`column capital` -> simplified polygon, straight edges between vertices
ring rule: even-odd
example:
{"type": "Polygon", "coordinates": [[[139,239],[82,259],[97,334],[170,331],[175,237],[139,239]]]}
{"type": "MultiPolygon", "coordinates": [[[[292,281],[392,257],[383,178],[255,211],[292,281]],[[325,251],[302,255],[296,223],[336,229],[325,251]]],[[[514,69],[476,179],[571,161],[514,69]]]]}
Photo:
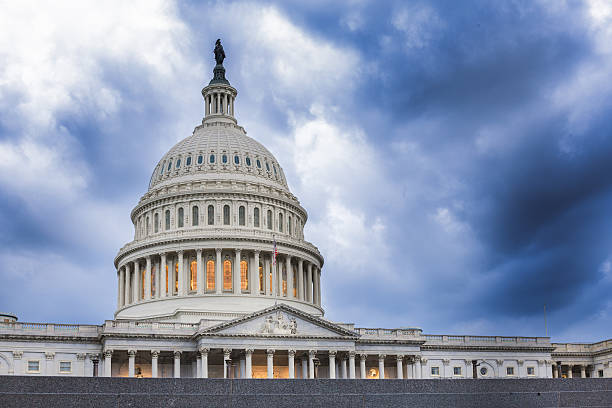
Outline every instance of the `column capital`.
{"type": "Polygon", "coordinates": [[[196,253],[198,254],[202,254],[203,250],[202,248],[198,248],[197,250],[196,248],[196,253]]]}
{"type": "Polygon", "coordinates": [[[504,361],[504,360],[499,359],[497,360],[496,361],[496,362],[498,366],[502,366],[504,361]]]}
{"type": "Polygon", "coordinates": [[[224,348],[223,351],[224,356],[228,358],[229,358],[230,354],[231,354],[232,350],[231,348],[224,348]]]}
{"type": "Polygon", "coordinates": [[[252,252],[256,255],[260,255],[261,251],[259,250],[255,250],[252,252]]]}
{"type": "Polygon", "coordinates": [[[404,355],[399,354],[401,355],[396,355],[396,360],[400,362],[404,359],[404,355]]]}
{"type": "Polygon", "coordinates": [[[159,256],[166,256],[167,254],[167,252],[161,252],[160,251],[159,256]]]}
{"type": "Polygon", "coordinates": [[[159,357],[160,351],[158,350],[151,350],[151,355],[153,359],[157,359],[159,357]]]}
{"type": "Polygon", "coordinates": [[[248,349],[245,349],[245,354],[250,355],[248,354],[252,355],[254,353],[254,349],[250,348],[246,348],[248,349]]]}
{"type": "Polygon", "coordinates": [[[217,253],[221,253],[222,252],[222,248],[215,248],[215,250],[217,253]]]}
{"type": "Polygon", "coordinates": [[[182,249],[181,249],[177,251],[177,254],[181,256],[184,254],[184,250],[182,249]]]}
{"type": "Polygon", "coordinates": [[[420,362],[424,365],[426,365],[428,361],[427,358],[420,357],[420,362]]]}
{"type": "Polygon", "coordinates": [[[472,360],[465,359],[464,362],[466,366],[468,366],[472,365],[472,360]]]}
{"type": "Polygon", "coordinates": [[[349,358],[355,358],[356,354],[356,352],[354,351],[349,351],[348,354],[349,358]]]}
{"type": "Polygon", "coordinates": [[[298,258],[298,264],[302,264],[303,266],[304,260],[303,258],[302,258],[298,258]]]}
{"type": "Polygon", "coordinates": [[[135,357],[135,356],[137,352],[136,350],[130,349],[127,352],[128,356],[131,357],[135,357]]]}
{"type": "Polygon", "coordinates": [[[289,350],[288,351],[288,355],[292,357],[294,357],[296,353],[296,350],[291,349],[289,350]]]}
{"type": "Polygon", "coordinates": [[[310,357],[315,357],[317,351],[315,350],[310,350],[309,349],[308,354],[310,357]]]}
{"type": "Polygon", "coordinates": [[[546,363],[546,360],[538,360],[538,364],[542,365],[546,363]]]}
{"type": "Polygon", "coordinates": [[[182,353],[183,352],[179,350],[175,350],[173,351],[174,359],[180,359],[182,353]]]}
{"type": "Polygon", "coordinates": [[[335,357],[337,355],[337,351],[335,350],[329,350],[328,353],[330,357],[333,356],[335,357]]]}
{"type": "Polygon", "coordinates": [[[45,352],[45,356],[46,360],[53,360],[55,357],[55,352],[45,352]]]}
{"type": "Polygon", "coordinates": [[[103,352],[103,354],[105,359],[108,358],[112,358],[113,351],[112,349],[108,349],[103,352]]]}
{"type": "Polygon", "coordinates": [[[522,366],[524,364],[524,360],[517,360],[517,364],[520,366],[522,366]]]}
{"type": "Polygon", "coordinates": [[[422,358],[420,355],[417,355],[413,356],[414,363],[415,362],[421,362],[422,358]]]}
{"type": "Polygon", "coordinates": [[[359,355],[361,360],[366,360],[367,358],[367,354],[362,353],[360,354],[359,355]]]}
{"type": "Polygon", "coordinates": [[[199,348],[199,350],[198,350],[201,355],[208,354],[210,350],[210,349],[206,347],[201,347],[203,348],[199,348]]]}
{"type": "Polygon", "coordinates": [[[266,352],[268,356],[273,355],[275,353],[275,349],[267,349],[266,352]]]}
{"type": "Polygon", "coordinates": [[[239,253],[243,250],[240,248],[235,248],[235,250],[234,248],[235,252],[239,253]]]}
{"type": "Polygon", "coordinates": [[[145,258],[146,261],[149,262],[151,261],[151,256],[149,255],[148,254],[145,258]]]}
{"type": "Polygon", "coordinates": [[[86,355],[88,356],[88,358],[93,361],[99,361],[100,355],[97,353],[90,353],[86,355]]]}
{"type": "Polygon", "coordinates": [[[443,363],[445,366],[449,365],[450,361],[450,359],[443,359],[443,363]]]}
{"type": "Polygon", "coordinates": [[[86,353],[77,353],[76,356],[78,361],[81,361],[85,360],[86,356],[86,353]]]}
{"type": "Polygon", "coordinates": [[[23,351],[13,351],[13,358],[16,360],[21,360],[23,355],[23,351]]]}
{"type": "Polygon", "coordinates": [[[386,357],[386,355],[384,354],[378,354],[378,359],[380,360],[384,360],[386,357]]]}

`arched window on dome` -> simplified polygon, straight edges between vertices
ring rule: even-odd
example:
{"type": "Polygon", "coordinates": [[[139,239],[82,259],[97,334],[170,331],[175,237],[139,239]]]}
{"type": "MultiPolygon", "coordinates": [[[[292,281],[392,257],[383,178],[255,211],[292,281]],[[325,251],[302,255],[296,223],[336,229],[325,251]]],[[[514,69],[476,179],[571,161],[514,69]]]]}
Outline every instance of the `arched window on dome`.
{"type": "Polygon", "coordinates": [[[254,208],[253,218],[254,220],[254,227],[260,227],[260,211],[258,207],[254,208]]]}
{"type": "Polygon", "coordinates": [[[267,212],[267,227],[270,231],[271,230],[273,229],[273,225],[272,212],[273,211],[269,210],[267,212]]]}
{"type": "Polygon", "coordinates": [[[215,162],[215,155],[213,154],[211,154],[209,158],[209,160],[210,164],[214,164],[215,162]]]}
{"type": "Polygon", "coordinates": [[[241,164],[240,163],[240,159],[238,155],[235,155],[234,158],[234,163],[237,165],[241,164]]]}
{"type": "Polygon", "coordinates": [[[159,213],[155,213],[154,218],[154,232],[157,233],[159,232],[159,213]]]}
{"type": "Polygon", "coordinates": [[[181,206],[178,210],[178,228],[182,228],[184,225],[184,210],[181,206]]]}
{"type": "Polygon", "coordinates": [[[275,166],[273,163],[273,167],[274,175],[277,176],[277,171],[275,166]]]}
{"type": "Polygon", "coordinates": [[[270,168],[268,162],[265,162],[266,169],[269,173],[270,172],[270,168]]]}
{"type": "Polygon", "coordinates": [[[228,160],[227,156],[228,155],[224,154],[222,156],[222,162],[223,164],[227,164],[228,160]]]}
{"type": "Polygon", "coordinates": [[[256,159],[256,162],[257,168],[261,169],[261,163],[259,159],[256,159]]]}
{"type": "Polygon", "coordinates": [[[168,164],[167,171],[170,171],[172,167],[172,160],[169,160],[168,164]]]}
{"type": "Polygon", "coordinates": [[[197,159],[197,164],[200,165],[203,163],[203,156],[201,155],[199,155],[197,159]]]}
{"type": "Polygon", "coordinates": [[[226,291],[232,291],[232,263],[230,259],[226,259],[223,263],[223,290],[226,291]]]}
{"type": "Polygon", "coordinates": [[[207,213],[208,211],[208,225],[214,225],[214,207],[213,205],[209,205],[208,208],[207,213]]]}
{"type": "Polygon", "coordinates": [[[192,209],[192,226],[198,226],[199,222],[199,210],[198,206],[193,206],[192,209]]]}
{"type": "Polygon", "coordinates": [[[247,156],[245,160],[245,161],[248,167],[249,166],[250,168],[251,164],[251,159],[247,156]]]}
{"type": "Polygon", "coordinates": [[[196,291],[197,289],[197,262],[196,260],[192,260],[190,264],[190,290],[192,291],[196,291]]]}
{"type": "Polygon", "coordinates": [[[290,216],[288,216],[288,234],[291,235],[292,235],[292,217],[290,216]]]}
{"type": "Polygon", "coordinates": [[[223,208],[223,221],[224,225],[230,225],[230,209],[229,205],[225,205],[223,208]]]}
{"type": "Polygon", "coordinates": [[[146,236],[148,236],[150,231],[150,220],[148,216],[146,218],[146,236]]]}
{"type": "Polygon", "coordinates": [[[247,291],[248,289],[248,264],[246,260],[242,260],[240,263],[241,279],[241,291],[247,291]]]}
{"type": "Polygon", "coordinates": [[[181,160],[179,157],[176,162],[175,168],[177,169],[180,168],[181,160]]]}
{"type": "Polygon", "coordinates": [[[166,210],[165,213],[165,230],[169,230],[170,228],[170,210],[166,210]]]}
{"type": "Polygon", "coordinates": [[[279,232],[283,232],[283,214],[281,213],[279,213],[278,218],[278,230],[279,232]]]}
{"type": "Polygon", "coordinates": [[[190,166],[191,164],[192,159],[191,156],[188,156],[186,159],[186,166],[190,166]]]}
{"type": "Polygon", "coordinates": [[[245,208],[244,206],[240,206],[239,209],[239,225],[241,226],[245,226],[245,208]]]}
{"type": "Polygon", "coordinates": [[[160,176],[163,175],[165,164],[165,160],[162,165],[160,167],[160,176]]]}
{"type": "Polygon", "coordinates": [[[215,261],[211,259],[209,259],[206,264],[206,290],[209,291],[214,291],[215,289],[215,261]]]}
{"type": "Polygon", "coordinates": [[[263,266],[261,262],[260,262],[258,266],[259,287],[259,292],[262,294],[264,294],[264,288],[265,290],[264,283],[264,275],[263,266]]]}

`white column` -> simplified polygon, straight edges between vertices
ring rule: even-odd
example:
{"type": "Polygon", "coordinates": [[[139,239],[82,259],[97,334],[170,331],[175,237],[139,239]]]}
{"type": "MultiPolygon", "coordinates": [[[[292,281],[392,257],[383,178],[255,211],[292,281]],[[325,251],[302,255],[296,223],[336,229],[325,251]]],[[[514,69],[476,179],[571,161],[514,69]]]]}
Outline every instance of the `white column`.
{"type": "Polygon", "coordinates": [[[294,284],[293,280],[293,268],[291,262],[291,256],[286,255],[286,259],[287,289],[287,298],[290,299],[294,298],[293,293],[294,284]]]}
{"type": "Polygon", "coordinates": [[[184,296],[185,292],[184,261],[184,251],[180,250],[179,252],[178,250],[178,296],[184,296]]]}
{"type": "Polygon", "coordinates": [[[134,377],[135,375],[135,360],[136,350],[129,350],[127,351],[128,357],[128,376],[130,377],[134,377]]]}
{"type": "Polygon", "coordinates": [[[317,305],[320,306],[321,306],[321,302],[322,298],[321,293],[321,271],[319,267],[316,268],[317,284],[317,305]]]}
{"type": "Polygon", "coordinates": [[[209,96],[207,95],[204,97],[205,101],[205,116],[208,116],[209,114],[209,96]]]}
{"type": "Polygon", "coordinates": [[[304,300],[304,276],[303,263],[303,259],[299,258],[301,259],[298,259],[298,280],[297,285],[298,289],[297,291],[299,300],[304,300]]]}
{"type": "Polygon", "coordinates": [[[308,360],[306,356],[303,356],[301,359],[301,378],[303,379],[307,379],[308,377],[308,360]]]}
{"type": "Polygon", "coordinates": [[[200,351],[201,359],[201,377],[204,378],[208,378],[208,357],[209,349],[207,348],[200,348],[199,353],[200,351]]]}
{"type": "Polygon", "coordinates": [[[151,298],[151,257],[147,255],[146,260],[145,278],[144,287],[144,296],[145,300],[150,300],[151,298]]]}
{"type": "Polygon", "coordinates": [[[132,287],[133,289],[133,293],[132,302],[135,303],[139,301],[140,289],[140,276],[139,263],[138,261],[134,261],[133,283],[132,287]]]}
{"type": "Polygon", "coordinates": [[[180,378],[181,362],[181,351],[176,350],[175,352],[174,350],[174,364],[173,377],[176,378],[180,378]]]}
{"type": "Polygon", "coordinates": [[[249,379],[252,378],[252,355],[254,351],[253,349],[246,349],[245,352],[245,378],[249,379]]]}
{"type": "Polygon", "coordinates": [[[235,259],[233,271],[233,294],[241,294],[241,268],[240,264],[241,260],[241,249],[235,249],[235,259]]]}
{"type": "Polygon", "coordinates": [[[124,307],[125,303],[125,268],[126,267],[122,266],[119,271],[119,280],[118,284],[119,288],[118,305],[118,308],[124,307]]]}
{"type": "Polygon", "coordinates": [[[312,303],[313,301],[313,290],[312,267],[313,267],[312,263],[309,263],[308,266],[307,274],[306,295],[306,301],[312,303]]]}
{"type": "Polygon", "coordinates": [[[271,270],[272,282],[271,295],[274,296],[278,296],[278,281],[277,283],[278,274],[276,271],[278,268],[278,259],[276,263],[276,264],[271,263],[271,270]]]}
{"type": "Polygon", "coordinates": [[[221,113],[220,99],[220,95],[218,92],[216,95],[217,105],[215,111],[215,113],[221,113]]]}
{"type": "MultiPolygon", "coordinates": [[[[260,291],[259,269],[260,255],[260,251],[254,251],[254,258],[251,276],[250,289],[250,293],[254,295],[259,296],[261,292],[260,291]]],[[[264,284],[265,282],[265,275],[264,277],[264,284]]]]}
{"type": "Polygon", "coordinates": [[[384,367],[384,361],[386,356],[383,354],[379,354],[378,358],[379,374],[379,379],[383,379],[385,378],[384,367]]]}
{"type": "Polygon", "coordinates": [[[291,379],[295,378],[295,364],[294,359],[296,351],[294,350],[288,350],[288,370],[289,378],[291,379]]]}
{"type": "Polygon", "coordinates": [[[366,377],[366,361],[367,355],[365,354],[360,354],[360,377],[361,379],[365,379],[366,377]]]}
{"type": "Polygon", "coordinates": [[[586,378],[586,366],[584,365],[579,366],[581,367],[581,378],[586,378]]]}
{"type": "Polygon", "coordinates": [[[569,365],[568,363],[568,371],[567,378],[573,378],[573,372],[572,374],[573,365],[569,365]]]}
{"type": "Polygon", "coordinates": [[[167,279],[166,275],[167,261],[166,257],[166,253],[161,253],[161,257],[160,278],[160,285],[158,290],[159,296],[160,297],[165,297],[167,296],[166,289],[166,279],[167,279]]]}
{"type": "Polygon", "coordinates": [[[241,356],[239,360],[239,370],[240,377],[238,378],[246,378],[246,373],[245,375],[246,367],[246,358],[242,356],[241,356]]]}
{"type": "Polygon", "coordinates": [[[309,376],[310,380],[315,378],[315,374],[314,359],[316,354],[316,350],[309,350],[308,354],[309,376]]]}
{"type": "Polygon", "coordinates": [[[202,249],[198,249],[196,250],[196,254],[197,260],[196,258],[197,266],[197,294],[199,295],[203,295],[205,286],[204,271],[202,260],[202,249]]]}
{"type": "Polygon", "coordinates": [[[340,362],[341,362],[341,377],[342,379],[346,379],[348,378],[347,363],[347,356],[343,356],[340,362]]]}
{"type": "Polygon", "coordinates": [[[228,95],[226,94],[224,94],[224,98],[223,113],[226,114],[228,113],[228,95]]]}
{"type": "Polygon", "coordinates": [[[273,357],[275,350],[271,349],[267,349],[267,378],[269,379],[273,378],[273,357]]]}
{"type": "Polygon", "coordinates": [[[107,350],[105,351],[104,352],[104,377],[111,377],[112,375],[112,358],[113,350],[107,350]]]}
{"type": "Polygon", "coordinates": [[[124,286],[125,290],[124,299],[125,305],[131,304],[130,300],[131,290],[131,271],[130,264],[128,263],[124,265],[125,271],[125,282],[124,286]]]}
{"type": "Polygon", "coordinates": [[[229,378],[228,373],[228,362],[231,364],[230,356],[232,349],[226,349],[223,349],[224,357],[223,362],[224,360],[223,373],[223,378],[229,378]]]}
{"type": "Polygon", "coordinates": [[[152,376],[152,378],[157,378],[158,376],[158,359],[160,351],[158,350],[152,350],[151,353],[152,376]]]}
{"type": "Polygon", "coordinates": [[[216,268],[215,277],[215,290],[216,294],[221,294],[222,292],[223,285],[222,268],[222,261],[221,257],[222,253],[222,249],[220,248],[216,248],[216,253],[215,270],[216,268]]]}
{"type": "Polygon", "coordinates": [[[355,367],[355,353],[354,351],[350,351],[349,354],[349,378],[351,379],[355,379],[356,372],[355,367]]]}
{"type": "Polygon", "coordinates": [[[334,350],[330,350],[329,353],[329,378],[331,379],[335,379],[336,377],[336,366],[335,361],[336,351],[334,350]]]}
{"type": "Polygon", "coordinates": [[[231,100],[231,115],[234,116],[235,116],[234,111],[234,99],[236,98],[232,97],[231,100]]]}
{"type": "Polygon", "coordinates": [[[403,356],[401,355],[397,355],[396,358],[396,372],[397,370],[396,378],[399,379],[403,379],[403,356]]]}
{"type": "Polygon", "coordinates": [[[421,357],[419,356],[415,356],[415,378],[419,379],[423,377],[422,374],[421,357]]]}

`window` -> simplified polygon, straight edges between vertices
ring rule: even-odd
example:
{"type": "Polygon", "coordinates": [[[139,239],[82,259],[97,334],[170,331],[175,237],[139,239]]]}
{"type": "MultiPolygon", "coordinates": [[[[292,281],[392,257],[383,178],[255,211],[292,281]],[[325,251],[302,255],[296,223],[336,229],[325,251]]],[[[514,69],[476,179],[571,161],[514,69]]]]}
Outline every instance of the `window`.
{"type": "Polygon", "coordinates": [[[214,225],[214,207],[213,205],[209,205],[208,208],[208,225],[214,225]]]}
{"type": "Polygon", "coordinates": [[[436,367],[431,367],[431,376],[439,376],[440,374],[440,370],[438,366],[434,366],[436,367]]]}
{"type": "Polygon", "coordinates": [[[160,175],[163,175],[165,165],[165,161],[160,167],[161,167],[160,171],[160,175]]]}
{"type": "Polygon", "coordinates": [[[154,231],[155,233],[159,232],[159,214],[157,213],[155,213],[154,218],[154,231]]]}
{"type": "Polygon", "coordinates": [[[507,376],[513,376],[514,374],[514,367],[507,367],[506,370],[507,376]]]}
{"type": "Polygon", "coordinates": [[[192,206],[192,226],[198,226],[199,222],[199,210],[198,206],[194,206],[193,208],[192,206]]]}
{"type": "Polygon", "coordinates": [[[215,162],[215,155],[213,154],[211,154],[209,158],[209,160],[210,164],[214,164],[215,162]]]}
{"type": "Polygon", "coordinates": [[[71,362],[69,361],[61,361],[59,364],[59,372],[62,373],[71,373],[72,369],[71,368],[71,362]]]}
{"type": "Polygon", "coordinates": [[[293,297],[296,298],[298,297],[297,294],[298,277],[297,268],[296,266],[292,266],[293,280],[293,297]]]}
{"type": "Polygon", "coordinates": [[[172,162],[171,159],[168,163],[168,167],[167,170],[170,171],[172,166],[172,162]]]}
{"type": "Polygon", "coordinates": [[[253,212],[254,220],[254,227],[259,227],[260,225],[260,212],[259,208],[254,208],[254,214],[253,212]]]}
{"type": "Polygon", "coordinates": [[[225,164],[226,164],[228,160],[227,155],[223,154],[225,155],[222,155],[222,163],[225,164]]]}
{"type": "Polygon", "coordinates": [[[259,159],[256,159],[256,162],[257,168],[261,169],[261,163],[259,159]]]}
{"type": "Polygon", "coordinates": [[[165,290],[168,295],[169,276],[168,270],[168,266],[166,263],[165,269],[166,277],[165,290]]]}
{"type": "Polygon", "coordinates": [[[146,218],[146,236],[150,235],[149,234],[150,228],[150,221],[148,215],[146,218]]]}
{"type": "Polygon", "coordinates": [[[170,212],[171,211],[167,210],[165,212],[165,229],[168,230],[170,229],[170,212]]]}
{"type": "Polygon", "coordinates": [[[488,373],[488,369],[485,367],[481,367],[480,369],[480,373],[482,376],[486,376],[488,373]]]}
{"type": "Polygon", "coordinates": [[[292,219],[289,215],[288,220],[288,232],[290,236],[292,233],[292,219]]]}
{"type": "Polygon", "coordinates": [[[197,290],[197,262],[198,261],[194,260],[190,263],[190,290],[193,291],[197,290]]]}
{"type": "Polygon", "coordinates": [[[604,376],[604,370],[598,370],[598,377],[603,378],[604,376]]]}
{"type": "Polygon", "coordinates": [[[273,165],[273,169],[275,177],[277,174],[276,168],[274,164],[273,165]]]}
{"type": "Polygon", "coordinates": [[[176,166],[175,165],[176,169],[180,168],[181,159],[179,159],[181,158],[177,159],[176,166]]]}
{"type": "Polygon", "coordinates": [[[200,165],[202,164],[203,160],[203,156],[201,155],[199,155],[197,159],[197,164],[200,165]]]}
{"type": "Polygon", "coordinates": [[[247,166],[251,166],[251,159],[247,156],[245,160],[245,161],[247,165],[247,166]]]}
{"type": "Polygon", "coordinates": [[[243,260],[240,262],[241,278],[241,290],[244,291],[248,290],[248,266],[247,261],[243,260]]]}
{"type": "Polygon", "coordinates": [[[27,364],[27,372],[32,373],[36,373],[40,372],[40,362],[37,360],[29,360],[27,364]]]}
{"type": "Polygon", "coordinates": [[[186,166],[190,166],[191,164],[192,159],[191,156],[188,156],[186,160],[186,166]]]}
{"type": "Polygon", "coordinates": [[[240,164],[240,160],[238,155],[235,155],[234,158],[234,162],[237,166],[238,165],[240,164]]]}
{"type": "Polygon", "coordinates": [[[212,259],[207,261],[206,266],[206,289],[210,291],[216,290],[215,289],[215,263],[212,259]]]}
{"type": "Polygon", "coordinates": [[[178,262],[175,263],[174,282],[174,293],[177,294],[178,294],[178,266],[179,266],[178,262]]]}
{"type": "Polygon", "coordinates": [[[260,293],[264,294],[264,278],[263,267],[260,262],[258,267],[259,275],[259,289],[260,293]]]}
{"type": "Polygon", "coordinates": [[[184,225],[184,210],[182,207],[178,209],[178,228],[182,228],[184,225]]]}
{"type": "Polygon", "coordinates": [[[535,367],[527,367],[527,375],[530,376],[535,376],[535,367]]]}
{"type": "Polygon", "coordinates": [[[279,232],[282,232],[283,230],[283,214],[279,214],[278,217],[278,228],[279,232]]]}
{"type": "Polygon", "coordinates": [[[461,368],[462,367],[453,367],[453,375],[456,376],[460,376],[462,375],[461,368]]]}
{"type": "Polygon", "coordinates": [[[156,265],[154,264],[152,265],[151,266],[151,292],[152,298],[154,298],[156,294],[156,283],[155,285],[156,278],[155,280],[156,272],[156,265]]]}
{"type": "Polygon", "coordinates": [[[272,212],[273,211],[269,210],[267,212],[267,228],[271,230],[272,230],[272,212]]]}
{"type": "Polygon", "coordinates": [[[268,172],[270,171],[270,168],[268,163],[266,161],[265,165],[268,172]]]}
{"type": "Polygon", "coordinates": [[[224,225],[230,225],[230,209],[229,205],[225,205],[223,209],[223,219],[224,225]]]}
{"type": "Polygon", "coordinates": [[[245,208],[244,206],[240,206],[239,209],[239,225],[241,226],[245,226],[245,208]]]}
{"type": "Polygon", "coordinates": [[[282,284],[282,296],[287,296],[287,273],[286,264],[283,264],[282,267],[282,272],[281,276],[282,284]]]}
{"type": "Polygon", "coordinates": [[[232,264],[231,260],[227,259],[223,262],[223,290],[226,291],[231,291],[232,289],[232,264]]]}

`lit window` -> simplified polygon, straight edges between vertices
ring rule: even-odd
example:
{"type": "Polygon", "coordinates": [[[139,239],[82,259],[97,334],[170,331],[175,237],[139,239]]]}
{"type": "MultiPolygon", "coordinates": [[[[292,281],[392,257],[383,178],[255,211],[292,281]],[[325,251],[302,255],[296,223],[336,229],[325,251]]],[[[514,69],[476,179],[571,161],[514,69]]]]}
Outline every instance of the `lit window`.
{"type": "Polygon", "coordinates": [[[294,266],[292,266],[293,274],[293,297],[296,298],[297,298],[297,287],[298,277],[297,268],[294,264],[294,266]]]}
{"type": "Polygon", "coordinates": [[[201,165],[203,161],[203,156],[201,155],[199,155],[197,159],[197,164],[201,165]]]}
{"type": "Polygon", "coordinates": [[[279,232],[282,232],[283,230],[283,214],[279,214],[278,217],[278,228],[279,232]]]}
{"type": "Polygon", "coordinates": [[[225,155],[222,155],[222,163],[226,164],[228,160],[227,155],[223,154],[225,155]]]}
{"type": "Polygon", "coordinates": [[[231,291],[232,289],[232,264],[231,260],[227,259],[223,262],[223,289],[226,291],[231,291]]]}
{"type": "Polygon", "coordinates": [[[178,228],[182,228],[184,225],[184,211],[182,207],[178,209],[178,228]]]}
{"type": "Polygon", "coordinates": [[[273,222],[272,221],[272,212],[273,211],[269,210],[267,212],[267,228],[271,230],[272,230],[272,226],[273,222]]]}
{"type": "Polygon", "coordinates": [[[259,273],[259,289],[260,293],[264,293],[264,278],[263,267],[260,262],[258,269],[259,273]]]}
{"type": "Polygon", "coordinates": [[[254,208],[254,227],[259,227],[260,225],[260,212],[259,208],[254,208]]]}
{"type": "Polygon", "coordinates": [[[181,158],[177,159],[176,166],[175,166],[177,169],[180,168],[181,159],[179,159],[181,158]]]}
{"type": "Polygon", "coordinates": [[[259,167],[261,170],[261,163],[259,159],[256,159],[256,164],[258,169],[259,167]]]}
{"type": "Polygon", "coordinates": [[[178,292],[178,262],[175,263],[174,281],[174,293],[177,294],[178,292]]]}
{"type": "Polygon", "coordinates": [[[223,209],[223,215],[224,225],[230,225],[230,209],[229,205],[225,205],[223,209]]]}
{"type": "Polygon", "coordinates": [[[211,154],[209,158],[209,162],[212,164],[216,163],[215,162],[215,155],[213,154],[211,154]]]}
{"type": "Polygon", "coordinates": [[[461,370],[462,372],[461,367],[453,367],[453,375],[456,376],[460,376],[462,375],[461,370]]]}
{"type": "Polygon", "coordinates": [[[168,230],[170,229],[170,212],[171,211],[167,210],[165,212],[165,229],[168,230]]]}
{"type": "Polygon", "coordinates": [[[208,225],[214,225],[214,207],[213,205],[209,205],[208,208],[208,225]]]}
{"type": "Polygon", "coordinates": [[[236,165],[239,165],[240,164],[240,160],[238,155],[235,155],[234,157],[234,161],[236,165]]]}
{"type": "Polygon", "coordinates": [[[168,269],[168,265],[166,264],[165,268],[166,278],[165,289],[166,293],[168,293],[169,277],[168,269]]]}
{"type": "Polygon", "coordinates": [[[240,206],[239,209],[239,225],[241,226],[245,226],[245,208],[244,206],[240,206]]]}
{"type": "Polygon", "coordinates": [[[191,156],[188,156],[186,160],[186,166],[190,166],[191,164],[192,159],[191,156]]]}
{"type": "Polygon", "coordinates": [[[283,265],[282,268],[282,272],[281,276],[282,282],[282,296],[287,296],[287,272],[286,265],[283,265]]]}
{"type": "Polygon", "coordinates": [[[157,266],[153,265],[151,267],[151,293],[152,297],[155,297],[156,291],[156,287],[155,283],[156,279],[155,280],[156,272],[156,267],[157,266]]]}
{"type": "Polygon", "coordinates": [[[40,362],[37,360],[29,360],[27,366],[27,371],[31,373],[36,373],[40,371],[40,362]]]}
{"type": "Polygon", "coordinates": [[[506,370],[507,376],[513,376],[514,374],[514,367],[507,367],[506,370]]]}
{"type": "Polygon", "coordinates": [[[251,159],[247,156],[245,160],[245,161],[247,165],[247,166],[251,166],[251,159]]]}
{"type": "Polygon", "coordinates": [[[172,166],[172,162],[171,159],[168,163],[168,167],[167,170],[170,171],[172,166]]]}
{"type": "Polygon", "coordinates": [[[190,290],[194,291],[197,290],[197,261],[193,260],[190,265],[190,290]]]}
{"type": "Polygon", "coordinates": [[[527,367],[527,375],[530,376],[535,376],[535,367],[527,367]]]}
{"type": "Polygon", "coordinates": [[[246,261],[242,260],[240,263],[241,277],[241,290],[244,291],[248,290],[248,265],[246,261]]]}
{"type": "Polygon", "coordinates": [[[206,266],[206,280],[207,290],[211,291],[216,289],[215,288],[215,262],[212,260],[208,260],[206,266]]]}
{"type": "Polygon", "coordinates": [[[61,361],[59,367],[59,372],[62,373],[71,373],[71,362],[67,361],[61,361]]]}
{"type": "Polygon", "coordinates": [[[194,206],[193,208],[192,206],[192,226],[198,226],[199,222],[199,210],[198,206],[194,206]]]}
{"type": "Polygon", "coordinates": [[[435,366],[436,367],[431,367],[431,376],[438,376],[440,375],[440,371],[439,367],[435,366]]]}

